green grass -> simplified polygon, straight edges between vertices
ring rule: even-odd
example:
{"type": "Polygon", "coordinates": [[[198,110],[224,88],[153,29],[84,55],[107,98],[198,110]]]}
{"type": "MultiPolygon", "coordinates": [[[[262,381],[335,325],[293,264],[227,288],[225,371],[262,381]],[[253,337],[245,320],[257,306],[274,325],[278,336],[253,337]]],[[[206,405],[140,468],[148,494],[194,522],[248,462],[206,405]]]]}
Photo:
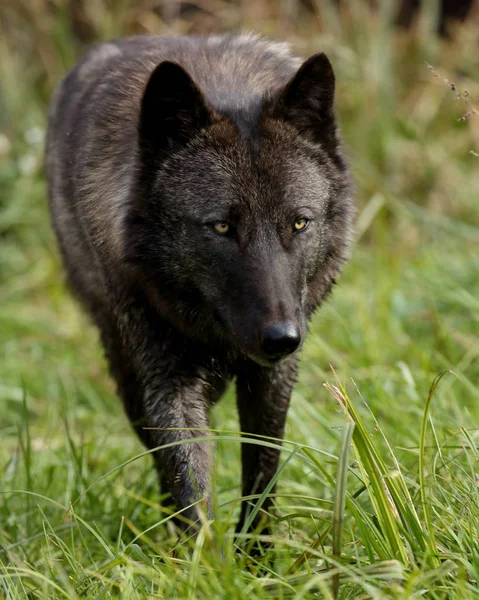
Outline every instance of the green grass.
{"type": "MultiPolygon", "coordinates": [[[[176,539],[149,458],[131,430],[107,373],[97,334],[67,293],[48,219],[41,161],[46,102],[55,82],[80,53],[69,24],[67,3],[13,2],[5,7],[0,32],[0,302],[0,598],[153,598],[204,599],[320,598],[467,599],[479,596],[479,202],[478,115],[459,120],[471,107],[427,68],[426,61],[473,99],[479,99],[476,22],[466,25],[450,43],[439,40],[429,33],[427,10],[413,35],[391,29],[388,14],[371,15],[362,2],[351,2],[340,20],[328,2],[324,2],[319,23],[307,18],[295,27],[267,1],[261,5],[267,17],[260,24],[227,3],[218,3],[220,27],[253,26],[271,35],[287,36],[303,54],[324,48],[332,57],[338,77],[338,109],[357,185],[358,243],[334,293],[317,315],[303,353],[300,379],[293,396],[278,484],[273,549],[256,564],[235,550],[233,532],[241,495],[238,427],[232,391],[212,412],[217,458],[214,476],[215,523],[205,525],[196,540],[176,539]]],[[[126,32],[168,28],[146,2],[133,12],[133,2],[117,2],[114,10],[87,14],[94,37],[99,39],[126,32]]],[[[183,31],[189,27],[178,21],[169,27],[183,31]]]]}

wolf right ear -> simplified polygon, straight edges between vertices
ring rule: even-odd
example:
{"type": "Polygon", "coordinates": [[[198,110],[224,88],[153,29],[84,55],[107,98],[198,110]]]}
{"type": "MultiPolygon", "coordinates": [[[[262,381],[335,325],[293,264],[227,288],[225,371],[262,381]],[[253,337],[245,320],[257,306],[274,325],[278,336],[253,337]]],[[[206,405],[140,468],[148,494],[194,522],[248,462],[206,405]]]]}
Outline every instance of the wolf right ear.
{"type": "Polygon", "coordinates": [[[208,107],[202,93],[185,70],[176,63],[165,61],[158,65],[152,73],[146,86],[142,100],[139,126],[140,144],[143,150],[154,156],[159,156],[166,150],[185,143],[199,131],[212,122],[211,111],[208,107]]]}
{"type": "Polygon", "coordinates": [[[302,64],[298,71],[281,92],[275,103],[273,111],[273,116],[291,123],[300,133],[312,141],[324,144],[332,149],[337,145],[336,134],[336,124],[334,110],[335,77],[330,61],[324,53],[319,53],[312,56],[302,64]]]}

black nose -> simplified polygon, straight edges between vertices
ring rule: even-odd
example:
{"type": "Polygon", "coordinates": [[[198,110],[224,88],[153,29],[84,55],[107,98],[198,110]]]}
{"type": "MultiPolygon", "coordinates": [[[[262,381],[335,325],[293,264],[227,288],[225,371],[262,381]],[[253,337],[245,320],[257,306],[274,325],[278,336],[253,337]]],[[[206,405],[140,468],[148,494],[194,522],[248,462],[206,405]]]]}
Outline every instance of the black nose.
{"type": "Polygon", "coordinates": [[[298,327],[293,321],[285,321],[272,324],[267,326],[263,333],[263,337],[261,347],[264,354],[270,358],[280,358],[294,352],[298,347],[301,341],[301,335],[298,327]]]}

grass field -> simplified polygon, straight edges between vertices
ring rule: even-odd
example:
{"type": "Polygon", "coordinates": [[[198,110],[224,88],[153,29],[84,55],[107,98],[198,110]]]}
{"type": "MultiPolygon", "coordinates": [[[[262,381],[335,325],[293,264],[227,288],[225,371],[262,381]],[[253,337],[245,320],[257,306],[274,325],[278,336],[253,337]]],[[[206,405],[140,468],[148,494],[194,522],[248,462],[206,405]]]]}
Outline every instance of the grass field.
{"type": "MultiPolygon", "coordinates": [[[[0,598],[125,598],[209,599],[314,598],[479,598],[479,118],[473,104],[479,101],[478,22],[469,22],[447,42],[432,35],[433,2],[410,34],[393,28],[388,9],[372,15],[362,2],[350,2],[340,18],[327,1],[318,20],[306,17],[295,26],[288,12],[295,3],[254,3],[263,13],[234,10],[229,2],[216,2],[218,28],[253,27],[271,36],[286,37],[304,55],[322,49],[330,55],[338,76],[338,111],[357,187],[357,244],[334,294],[316,316],[302,358],[301,376],[293,397],[278,484],[273,549],[256,563],[235,550],[233,531],[240,500],[239,443],[233,393],[229,393],[213,411],[217,458],[214,476],[215,524],[206,524],[196,540],[176,539],[162,504],[151,461],[131,430],[107,373],[97,335],[66,290],[48,218],[42,164],[46,106],[53,85],[82,50],[72,30],[66,1],[6,2],[0,10],[0,392],[0,598]]],[[[84,20],[97,40],[132,31],[188,31],[186,22],[164,23],[148,4],[123,1],[113,11],[96,2],[84,20]]]]}

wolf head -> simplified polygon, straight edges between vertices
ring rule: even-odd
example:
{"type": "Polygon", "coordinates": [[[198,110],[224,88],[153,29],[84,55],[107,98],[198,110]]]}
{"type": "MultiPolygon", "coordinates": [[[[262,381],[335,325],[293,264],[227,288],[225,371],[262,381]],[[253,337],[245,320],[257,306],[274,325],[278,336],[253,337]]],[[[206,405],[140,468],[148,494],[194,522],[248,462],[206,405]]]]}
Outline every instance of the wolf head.
{"type": "Polygon", "coordinates": [[[145,281],[160,311],[190,334],[224,340],[258,363],[270,365],[299,348],[305,336],[307,318],[329,292],[335,276],[347,255],[352,208],[347,167],[340,153],[334,109],[335,78],[330,62],[323,53],[309,58],[284,87],[270,90],[260,98],[227,114],[212,107],[188,73],[175,63],[162,62],[151,75],[143,94],[138,130],[138,184],[127,222],[127,255],[145,281]]]}

